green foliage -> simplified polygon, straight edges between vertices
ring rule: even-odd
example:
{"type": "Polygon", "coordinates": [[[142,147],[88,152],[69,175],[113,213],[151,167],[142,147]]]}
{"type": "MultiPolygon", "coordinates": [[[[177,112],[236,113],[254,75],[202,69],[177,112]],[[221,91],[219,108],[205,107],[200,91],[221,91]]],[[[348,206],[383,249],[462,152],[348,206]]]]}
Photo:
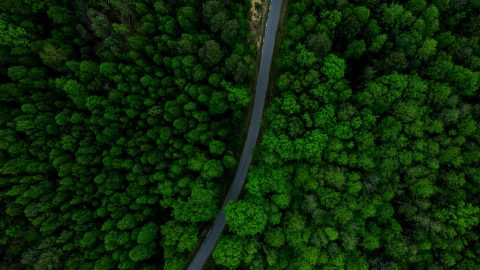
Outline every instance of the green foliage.
{"type": "MultiPolygon", "coordinates": [[[[0,211],[0,269],[185,269],[220,207],[226,185],[237,164],[236,143],[243,116],[251,102],[250,80],[255,69],[254,48],[249,35],[249,3],[242,1],[135,1],[131,0],[83,1],[4,0],[0,6],[0,211]]],[[[216,246],[213,257],[215,263],[230,269],[478,269],[479,259],[480,138],[478,134],[480,69],[479,26],[479,0],[340,1],[326,0],[289,1],[281,40],[272,97],[262,123],[262,130],[242,201],[229,204],[225,212],[229,228],[216,246]]]]}
{"type": "Polygon", "coordinates": [[[136,262],[145,260],[151,257],[155,254],[155,250],[154,250],[153,246],[145,245],[139,245],[135,247],[128,253],[129,258],[136,262]]]}
{"type": "Polygon", "coordinates": [[[307,67],[309,67],[316,63],[317,61],[315,54],[315,53],[308,51],[304,46],[300,45],[298,45],[296,49],[297,49],[298,53],[297,54],[298,59],[297,60],[300,65],[307,67]]]}
{"type": "Polygon", "coordinates": [[[51,44],[47,43],[43,48],[39,55],[43,62],[47,65],[51,67],[56,69],[63,64],[66,59],[67,61],[67,56],[65,52],[62,49],[58,48],[51,44]]]}
{"type": "Polygon", "coordinates": [[[59,6],[50,6],[47,11],[47,14],[52,20],[55,24],[67,24],[72,21],[72,19],[73,15],[71,11],[65,7],[59,6]]]}
{"type": "Polygon", "coordinates": [[[84,86],[79,83],[75,80],[68,80],[63,87],[63,89],[74,103],[76,105],[80,108],[84,106],[86,101],[86,94],[84,86]]]}
{"type": "Polygon", "coordinates": [[[214,140],[209,143],[209,149],[211,154],[216,155],[221,155],[225,150],[225,144],[220,141],[214,140]]]}
{"type": "Polygon", "coordinates": [[[28,35],[24,28],[20,27],[17,27],[1,19],[0,20],[0,30],[2,34],[0,36],[0,46],[8,46],[12,47],[17,46],[26,46],[28,42],[28,35]]]}
{"type": "Polygon", "coordinates": [[[28,73],[28,69],[24,66],[13,66],[8,68],[8,76],[14,81],[18,81],[26,77],[28,73]]]}
{"type": "Polygon", "coordinates": [[[215,202],[215,192],[201,187],[195,184],[192,188],[190,199],[186,201],[178,200],[173,206],[173,215],[177,220],[182,221],[188,221],[194,223],[201,221],[207,221],[211,219],[216,215],[217,209],[217,205],[215,202]]]}
{"type": "Polygon", "coordinates": [[[360,58],[366,50],[366,45],[364,41],[365,40],[355,40],[349,44],[346,50],[345,55],[346,58],[360,58]]]}
{"type": "Polygon", "coordinates": [[[226,237],[220,239],[215,247],[212,255],[214,260],[217,264],[222,265],[230,269],[236,269],[241,263],[244,251],[244,245],[242,239],[238,237],[226,237]]]}
{"type": "Polygon", "coordinates": [[[0,269],[185,269],[191,254],[203,238],[202,229],[217,215],[223,194],[219,179],[225,182],[236,167],[236,143],[245,108],[250,104],[250,88],[254,67],[254,47],[248,43],[248,4],[232,1],[135,1],[131,0],[81,1],[5,0],[0,5],[0,181],[1,214],[0,223],[0,269]]]}
{"type": "Polygon", "coordinates": [[[117,73],[117,69],[115,63],[107,62],[103,62],[105,63],[100,64],[99,69],[100,73],[105,76],[107,77],[111,77],[113,75],[117,73]]]}
{"type": "Polygon", "coordinates": [[[325,55],[331,51],[332,43],[332,42],[330,38],[325,32],[320,32],[322,33],[312,35],[308,38],[307,43],[308,48],[312,50],[317,54],[321,55],[325,55]]]}
{"type": "Polygon", "coordinates": [[[151,222],[141,227],[141,228],[138,234],[137,241],[140,244],[148,244],[153,242],[154,241],[157,234],[158,228],[156,224],[152,222],[151,222]]]}
{"type": "Polygon", "coordinates": [[[370,51],[373,52],[378,52],[382,47],[385,43],[387,41],[388,37],[386,34],[379,34],[381,35],[377,35],[373,40],[369,48],[370,51]]]}
{"type": "Polygon", "coordinates": [[[131,229],[135,227],[135,222],[134,217],[130,214],[126,214],[117,224],[117,228],[118,228],[121,230],[131,229]]]}
{"type": "Polygon", "coordinates": [[[225,238],[232,243],[221,248],[222,255],[215,259],[216,264],[239,269],[412,269],[435,268],[476,269],[480,265],[478,243],[480,197],[478,165],[480,150],[478,96],[479,77],[478,5],[470,1],[461,2],[412,0],[408,1],[332,1],[303,0],[288,2],[288,12],[278,61],[275,90],[263,123],[262,135],[248,176],[243,200],[227,206],[225,213],[229,230],[225,238]],[[262,248],[251,261],[247,260],[247,243],[254,243],[262,248]],[[258,222],[262,216],[266,213],[266,225],[258,222]]]}
{"type": "Polygon", "coordinates": [[[345,62],[343,59],[339,58],[332,54],[330,54],[325,58],[323,66],[321,70],[322,72],[328,79],[333,80],[338,80],[342,78],[343,78],[345,71],[346,67],[345,62]]]}
{"type": "Polygon", "coordinates": [[[107,38],[111,31],[110,26],[111,25],[106,15],[98,11],[93,9],[89,9],[87,14],[89,19],[91,23],[91,27],[97,37],[102,38],[107,38]]]}
{"type": "Polygon", "coordinates": [[[339,236],[338,232],[335,229],[328,227],[324,229],[324,231],[328,239],[331,241],[337,240],[339,236]]]}
{"type": "Polygon", "coordinates": [[[161,226],[162,238],[162,243],[166,248],[166,250],[172,250],[168,248],[173,248],[172,252],[173,251],[177,251],[181,252],[186,251],[192,251],[195,247],[198,240],[197,231],[194,226],[191,225],[186,227],[181,225],[181,223],[177,223],[170,221],[161,226]]]}
{"type": "Polygon", "coordinates": [[[250,103],[250,89],[246,87],[238,87],[232,86],[228,84],[222,84],[226,89],[229,93],[227,96],[228,100],[233,103],[242,107],[247,107],[250,103]]]}
{"type": "Polygon", "coordinates": [[[215,65],[219,64],[223,57],[223,53],[220,46],[217,42],[213,40],[208,40],[210,41],[205,42],[203,46],[199,49],[198,53],[200,58],[204,64],[208,67],[211,67],[215,65]]]}
{"type": "Polygon", "coordinates": [[[96,261],[94,266],[94,270],[107,270],[112,269],[112,266],[113,262],[111,258],[105,256],[96,261]]]}
{"type": "Polygon", "coordinates": [[[252,202],[248,201],[230,202],[225,208],[225,215],[230,229],[234,232],[240,235],[253,235],[260,232],[264,230],[267,222],[267,216],[262,207],[252,202]]]}
{"type": "Polygon", "coordinates": [[[177,17],[179,25],[187,32],[192,31],[195,29],[197,21],[200,17],[196,14],[196,10],[192,7],[181,7],[177,12],[177,17]]]}
{"type": "Polygon", "coordinates": [[[418,55],[421,60],[427,60],[429,57],[434,55],[436,51],[437,43],[437,41],[433,39],[426,39],[421,48],[419,48],[418,55]]]}

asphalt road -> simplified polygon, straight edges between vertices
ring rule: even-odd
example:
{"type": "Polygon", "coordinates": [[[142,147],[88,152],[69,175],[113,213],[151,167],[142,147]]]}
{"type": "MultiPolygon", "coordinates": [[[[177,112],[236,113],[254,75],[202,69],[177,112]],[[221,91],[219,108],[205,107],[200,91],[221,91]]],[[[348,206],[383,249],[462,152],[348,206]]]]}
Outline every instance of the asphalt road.
{"type": "Polygon", "coordinates": [[[277,32],[283,0],[271,0],[263,40],[262,51],[259,71],[257,80],[253,111],[250,120],[247,136],[241,157],[235,176],[225,200],[220,211],[215,220],[212,228],[194,257],[187,269],[188,270],[201,270],[211,253],[226,225],[226,221],[224,213],[224,207],[230,201],[237,200],[242,190],[252,158],[254,148],[257,142],[258,136],[260,129],[260,123],[263,114],[269,79],[277,32]]]}

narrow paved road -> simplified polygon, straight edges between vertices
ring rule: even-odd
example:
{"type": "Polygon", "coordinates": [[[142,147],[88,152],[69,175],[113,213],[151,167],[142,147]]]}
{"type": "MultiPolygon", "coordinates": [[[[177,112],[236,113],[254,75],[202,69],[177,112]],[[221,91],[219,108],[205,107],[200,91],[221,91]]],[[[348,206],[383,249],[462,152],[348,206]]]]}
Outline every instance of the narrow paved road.
{"type": "Polygon", "coordinates": [[[256,144],[260,128],[260,122],[262,118],[270,75],[271,64],[275,45],[277,29],[278,27],[283,0],[271,0],[263,41],[260,67],[257,80],[253,112],[250,120],[248,132],[239,164],[238,163],[237,171],[226,198],[218,215],[215,220],[212,228],[187,269],[188,270],[199,270],[203,267],[224,229],[226,225],[224,210],[225,205],[230,201],[237,200],[240,194],[244,184],[248,170],[252,160],[253,151],[256,144]]]}

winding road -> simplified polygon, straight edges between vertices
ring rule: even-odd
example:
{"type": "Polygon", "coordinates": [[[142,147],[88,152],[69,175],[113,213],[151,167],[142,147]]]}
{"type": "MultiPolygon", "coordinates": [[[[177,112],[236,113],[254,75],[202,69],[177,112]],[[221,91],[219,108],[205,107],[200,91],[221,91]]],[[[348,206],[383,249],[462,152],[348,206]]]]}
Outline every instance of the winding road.
{"type": "Polygon", "coordinates": [[[257,141],[260,128],[260,122],[262,118],[268,86],[273,55],[275,46],[277,29],[278,28],[283,0],[271,0],[264,34],[259,72],[257,78],[255,97],[253,111],[250,119],[247,137],[245,142],[240,161],[237,168],[235,176],[225,200],[220,211],[215,220],[212,228],[200,247],[187,269],[188,270],[201,270],[209,257],[211,253],[226,225],[226,221],[224,213],[224,208],[229,201],[233,201],[238,199],[244,185],[248,170],[252,160],[253,151],[257,141]]]}

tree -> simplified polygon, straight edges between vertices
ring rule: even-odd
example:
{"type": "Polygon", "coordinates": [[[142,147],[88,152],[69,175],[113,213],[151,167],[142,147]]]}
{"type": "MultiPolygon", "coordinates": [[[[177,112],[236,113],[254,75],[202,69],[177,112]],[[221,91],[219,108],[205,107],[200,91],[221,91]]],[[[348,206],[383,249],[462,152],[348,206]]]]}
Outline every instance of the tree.
{"type": "Polygon", "coordinates": [[[67,56],[65,52],[61,49],[49,43],[47,43],[43,48],[43,52],[40,52],[40,57],[45,64],[51,67],[56,69],[63,64],[64,61],[67,60],[67,56]]]}
{"type": "Polygon", "coordinates": [[[225,208],[225,213],[226,219],[230,229],[234,232],[240,235],[253,235],[263,231],[267,223],[267,216],[262,207],[250,201],[239,201],[229,203],[225,208]]]}
{"type": "Polygon", "coordinates": [[[117,69],[116,64],[111,62],[105,62],[101,64],[100,63],[99,69],[100,73],[105,76],[107,77],[111,77],[117,73],[118,72],[117,69]]]}
{"type": "Polygon", "coordinates": [[[316,57],[314,53],[307,50],[304,46],[299,44],[296,48],[298,50],[297,57],[297,62],[302,66],[306,67],[310,67],[317,62],[317,61],[316,57]]]}
{"type": "Polygon", "coordinates": [[[215,262],[226,267],[230,269],[236,269],[241,263],[244,251],[244,245],[242,239],[239,237],[222,237],[218,242],[214,250],[212,255],[215,262]]]}
{"type": "Polygon", "coordinates": [[[385,25],[391,29],[393,33],[397,33],[398,30],[402,27],[409,23],[413,16],[411,12],[405,9],[402,5],[398,4],[389,4],[391,5],[386,5],[383,9],[383,16],[382,18],[385,25]]]}
{"type": "Polygon", "coordinates": [[[167,223],[161,226],[162,238],[162,245],[167,247],[171,246],[174,247],[174,250],[178,250],[179,252],[188,251],[192,251],[195,247],[198,241],[197,231],[194,226],[190,225],[189,226],[185,226],[179,223],[175,223],[174,221],[168,221],[167,223]]]}
{"type": "Polygon", "coordinates": [[[290,92],[288,92],[284,95],[282,105],[282,109],[285,113],[292,114],[299,113],[300,111],[300,107],[296,100],[296,99],[295,95],[290,92]]]}
{"type": "Polygon", "coordinates": [[[205,164],[202,171],[201,175],[206,179],[210,179],[217,178],[221,177],[223,173],[223,167],[220,161],[216,160],[208,160],[205,164]]]}
{"type": "Polygon", "coordinates": [[[345,71],[346,67],[345,62],[344,60],[339,58],[332,54],[330,54],[325,58],[323,67],[321,69],[322,72],[328,79],[333,80],[338,80],[342,78],[343,78],[345,71]]]}
{"type": "Polygon", "coordinates": [[[205,42],[203,46],[199,49],[198,53],[200,58],[204,64],[208,67],[211,67],[216,65],[221,61],[223,57],[223,53],[221,49],[219,44],[215,41],[214,40],[210,40],[206,42],[205,42]]]}
{"type": "Polygon", "coordinates": [[[47,11],[48,16],[50,17],[55,24],[66,24],[70,23],[73,15],[71,11],[64,7],[60,6],[50,6],[47,11]]]}
{"type": "Polygon", "coordinates": [[[177,17],[179,25],[187,32],[194,31],[197,25],[199,17],[197,14],[196,10],[192,7],[183,7],[177,10],[177,17]]]}
{"type": "Polygon", "coordinates": [[[24,66],[13,66],[8,68],[8,77],[14,81],[19,81],[27,76],[28,72],[28,69],[24,66]]]}
{"type": "Polygon", "coordinates": [[[155,251],[154,246],[150,245],[139,245],[135,247],[129,252],[129,258],[136,262],[145,260],[151,257],[155,254],[155,251]]]}
{"type": "Polygon", "coordinates": [[[317,129],[317,130],[312,131],[307,133],[305,137],[305,143],[302,150],[303,150],[303,155],[307,160],[316,161],[320,160],[322,155],[322,152],[326,146],[326,143],[328,139],[328,136],[317,129]]]}
{"type": "Polygon", "coordinates": [[[449,220],[448,223],[454,225],[458,233],[463,234],[470,228],[479,224],[480,220],[477,215],[480,213],[480,207],[475,207],[470,204],[465,204],[464,202],[460,202],[455,206],[450,206],[450,209],[445,208],[440,210],[439,212],[435,214],[436,217],[443,220],[449,220]]]}
{"type": "Polygon", "coordinates": [[[100,38],[105,39],[110,35],[111,31],[111,25],[106,15],[98,11],[93,9],[89,9],[87,13],[89,19],[91,24],[90,25],[96,36],[100,38]]]}
{"type": "Polygon", "coordinates": [[[77,105],[80,108],[84,107],[84,106],[86,102],[86,97],[87,97],[84,86],[78,83],[77,81],[73,80],[68,80],[63,87],[63,89],[72,100],[76,106],[77,105]]]}
{"type": "Polygon", "coordinates": [[[211,219],[215,216],[217,208],[215,201],[215,193],[211,190],[203,188],[198,184],[193,186],[191,192],[190,197],[186,200],[177,200],[173,205],[173,215],[176,220],[194,223],[202,221],[207,221],[211,219]]]}
{"type": "Polygon", "coordinates": [[[224,8],[222,2],[213,0],[210,0],[203,3],[202,8],[203,8],[202,11],[204,18],[208,20],[209,19],[223,10],[224,10],[224,8]]]}
{"type": "Polygon", "coordinates": [[[94,270],[108,270],[112,268],[113,263],[112,259],[106,256],[103,257],[96,261],[94,266],[94,270]]]}
{"type": "Polygon", "coordinates": [[[328,54],[331,50],[332,44],[332,42],[330,38],[327,33],[322,32],[318,34],[314,34],[309,37],[307,41],[307,47],[317,54],[321,56],[328,54]]]}
{"type": "MultiPolygon", "coordinates": [[[[220,12],[211,17],[207,17],[210,21],[210,27],[213,32],[218,32],[224,28],[224,26],[228,19],[228,14],[227,16],[226,12],[220,12]]],[[[226,31],[226,35],[228,35],[227,33],[226,31]]]]}
{"type": "Polygon", "coordinates": [[[156,224],[152,222],[150,222],[142,227],[139,232],[138,234],[137,241],[140,244],[148,244],[153,242],[157,234],[157,231],[158,229],[156,224]]]}
{"type": "Polygon", "coordinates": [[[233,46],[237,41],[238,35],[240,28],[240,26],[237,20],[229,20],[225,22],[224,23],[222,29],[223,27],[223,29],[221,33],[221,37],[223,41],[231,46],[233,46]]]}
{"type": "Polygon", "coordinates": [[[285,237],[281,228],[275,228],[271,230],[268,230],[265,235],[266,239],[265,239],[268,244],[274,247],[279,247],[283,245],[285,241],[285,237]]]}
{"type": "Polygon", "coordinates": [[[374,52],[378,52],[382,48],[386,41],[387,41],[388,37],[386,34],[379,34],[381,35],[377,35],[373,40],[372,43],[369,48],[369,51],[374,52]]]}
{"type": "Polygon", "coordinates": [[[221,155],[225,150],[225,145],[223,142],[215,140],[214,140],[209,143],[209,147],[210,153],[211,153],[215,155],[221,155]]]}
{"type": "Polygon", "coordinates": [[[120,230],[124,230],[131,229],[135,227],[135,221],[133,215],[129,214],[127,214],[123,216],[123,217],[119,222],[118,220],[117,226],[120,230]]]}
{"type": "Polygon", "coordinates": [[[366,45],[364,41],[365,40],[354,40],[354,41],[350,43],[347,47],[345,54],[346,59],[351,58],[357,59],[361,57],[366,50],[366,45]]]}
{"type": "Polygon", "coordinates": [[[251,100],[250,94],[251,90],[249,88],[243,87],[239,87],[233,86],[229,84],[223,83],[222,86],[226,88],[226,89],[229,93],[227,97],[229,101],[239,105],[239,106],[244,107],[248,106],[250,103],[250,98],[251,100]]]}
{"type": "Polygon", "coordinates": [[[428,39],[426,40],[425,40],[421,48],[419,48],[418,53],[419,58],[422,60],[427,60],[427,59],[435,54],[437,45],[437,41],[433,39],[428,39]]]}
{"type": "Polygon", "coordinates": [[[3,46],[8,46],[12,47],[17,46],[23,46],[27,45],[28,41],[27,36],[28,38],[28,35],[24,28],[20,27],[16,27],[3,20],[0,19],[0,30],[2,33],[0,36],[0,45],[3,46]]]}

